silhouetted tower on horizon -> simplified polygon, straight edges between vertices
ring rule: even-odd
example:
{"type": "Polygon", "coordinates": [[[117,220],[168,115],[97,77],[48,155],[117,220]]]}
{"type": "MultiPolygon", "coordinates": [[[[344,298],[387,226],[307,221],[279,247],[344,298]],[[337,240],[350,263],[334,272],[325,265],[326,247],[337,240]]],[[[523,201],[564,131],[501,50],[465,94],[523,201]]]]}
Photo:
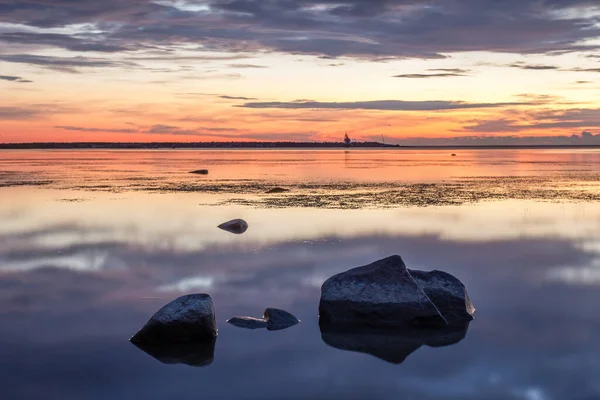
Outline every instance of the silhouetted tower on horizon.
{"type": "Polygon", "coordinates": [[[346,147],[350,147],[351,143],[352,142],[347,133],[346,131],[344,141],[346,147]]]}

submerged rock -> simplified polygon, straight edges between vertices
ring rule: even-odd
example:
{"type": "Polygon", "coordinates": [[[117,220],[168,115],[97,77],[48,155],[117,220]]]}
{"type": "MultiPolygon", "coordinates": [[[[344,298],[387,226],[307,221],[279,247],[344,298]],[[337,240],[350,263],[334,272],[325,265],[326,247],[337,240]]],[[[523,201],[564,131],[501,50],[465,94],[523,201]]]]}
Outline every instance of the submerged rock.
{"type": "Polygon", "coordinates": [[[189,173],[194,174],[206,175],[210,172],[206,169],[201,169],[199,170],[192,171],[189,173]]]}
{"type": "Polygon", "coordinates": [[[243,317],[233,317],[226,321],[226,322],[238,327],[248,329],[257,329],[266,328],[269,330],[283,330],[299,323],[300,322],[295,316],[288,312],[283,310],[272,308],[266,308],[263,318],[243,317]]]}
{"type": "Polygon", "coordinates": [[[297,324],[300,322],[295,316],[288,312],[283,310],[272,308],[267,308],[264,313],[264,318],[267,323],[267,330],[282,330],[297,324]]]}
{"type": "Polygon", "coordinates": [[[229,221],[222,224],[217,227],[221,229],[235,234],[243,234],[248,229],[248,225],[247,222],[241,219],[235,219],[230,221],[229,221]]]}
{"type": "Polygon", "coordinates": [[[217,336],[217,328],[212,298],[207,294],[191,294],[177,298],[157,311],[151,318],[129,341],[138,344],[159,344],[189,342],[199,342],[212,339],[217,336]]]}
{"type": "Polygon", "coordinates": [[[412,325],[435,326],[443,326],[447,323],[436,307],[417,284],[408,271],[401,257],[396,255],[335,275],[323,283],[321,290],[321,298],[319,306],[320,319],[326,323],[342,325],[356,325],[386,327],[391,328],[412,325]]]}
{"type": "Polygon", "coordinates": [[[262,329],[267,327],[267,321],[261,318],[257,318],[249,317],[243,316],[245,317],[233,317],[226,321],[226,322],[231,324],[237,327],[247,329],[262,329]]]}
{"type": "Polygon", "coordinates": [[[458,323],[471,320],[475,310],[464,286],[458,279],[447,273],[439,271],[426,272],[408,270],[400,256],[395,255],[375,262],[366,266],[355,268],[332,277],[322,285],[319,309],[320,318],[324,323],[342,325],[375,326],[379,329],[414,326],[423,327],[442,327],[449,323],[458,323]]]}
{"type": "Polygon", "coordinates": [[[323,341],[330,346],[342,350],[369,354],[393,364],[400,364],[412,353],[424,345],[432,347],[440,347],[447,346],[460,342],[466,335],[469,322],[457,325],[449,325],[443,328],[435,329],[408,327],[391,330],[386,327],[380,329],[376,326],[365,329],[345,329],[335,325],[320,323],[321,335],[323,341]]]}
{"type": "Polygon", "coordinates": [[[289,192],[290,190],[285,188],[277,187],[270,189],[265,193],[270,194],[275,194],[289,192]]]}
{"type": "Polygon", "coordinates": [[[196,342],[166,343],[132,343],[142,350],[159,361],[166,364],[183,364],[198,367],[202,367],[210,365],[213,361],[216,338],[212,338],[196,342]]]}

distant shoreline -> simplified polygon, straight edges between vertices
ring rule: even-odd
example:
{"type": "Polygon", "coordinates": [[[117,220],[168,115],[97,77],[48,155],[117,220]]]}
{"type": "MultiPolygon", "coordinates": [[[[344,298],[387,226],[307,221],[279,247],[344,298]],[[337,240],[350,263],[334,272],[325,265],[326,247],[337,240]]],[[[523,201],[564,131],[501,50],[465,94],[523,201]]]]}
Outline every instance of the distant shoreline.
{"type": "Polygon", "coordinates": [[[299,148],[314,149],[330,149],[337,148],[348,149],[357,148],[362,149],[379,148],[402,149],[528,149],[570,149],[574,148],[587,149],[600,148],[600,145],[458,145],[414,146],[385,144],[377,142],[360,142],[347,146],[341,142],[151,142],[147,143],[137,142],[126,143],[120,142],[48,142],[44,143],[0,143],[0,150],[10,150],[29,149],[33,150],[56,149],[118,149],[131,150],[136,149],[159,150],[182,149],[295,149],[299,148]]]}

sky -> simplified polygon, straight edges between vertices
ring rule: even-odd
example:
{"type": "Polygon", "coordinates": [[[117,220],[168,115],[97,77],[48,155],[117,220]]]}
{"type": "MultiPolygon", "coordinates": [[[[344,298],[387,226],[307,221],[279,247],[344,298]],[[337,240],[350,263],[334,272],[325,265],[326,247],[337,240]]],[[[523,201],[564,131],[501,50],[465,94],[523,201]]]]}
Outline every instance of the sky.
{"type": "Polygon", "coordinates": [[[411,145],[557,144],[600,144],[600,3],[594,0],[81,0],[0,0],[0,143],[30,142],[281,141],[341,141],[346,130],[353,139],[411,145]]]}

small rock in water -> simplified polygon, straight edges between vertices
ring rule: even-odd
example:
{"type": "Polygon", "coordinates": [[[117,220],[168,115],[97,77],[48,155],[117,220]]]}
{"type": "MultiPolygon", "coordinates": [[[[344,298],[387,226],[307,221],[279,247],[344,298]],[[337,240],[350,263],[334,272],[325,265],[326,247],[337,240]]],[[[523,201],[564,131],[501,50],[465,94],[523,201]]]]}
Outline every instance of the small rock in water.
{"type": "Polygon", "coordinates": [[[237,327],[247,329],[261,329],[267,327],[267,321],[263,319],[256,318],[250,317],[233,317],[226,321],[226,322],[231,324],[237,327]]]}
{"type": "Polygon", "coordinates": [[[453,156],[453,157],[457,155],[454,153],[452,153],[451,156],[453,156]]]}
{"type": "Polygon", "coordinates": [[[264,313],[264,318],[267,323],[267,330],[282,330],[297,324],[300,322],[295,316],[288,312],[283,310],[272,308],[267,308],[264,313]]]}
{"type": "Polygon", "coordinates": [[[201,169],[199,170],[192,171],[189,173],[194,174],[206,175],[210,172],[206,169],[201,169]]]}
{"type": "Polygon", "coordinates": [[[291,191],[288,189],[279,187],[275,187],[275,188],[270,189],[265,193],[270,194],[274,194],[287,192],[291,191]]]}
{"type": "Polygon", "coordinates": [[[155,313],[151,318],[129,341],[136,344],[155,343],[166,344],[164,343],[198,342],[213,339],[217,336],[217,328],[212,298],[207,294],[190,294],[178,298],[168,304],[155,313]]]}
{"type": "Polygon", "coordinates": [[[271,308],[267,308],[264,313],[264,318],[242,317],[233,317],[226,321],[237,327],[248,329],[257,329],[266,328],[269,330],[283,330],[299,323],[300,321],[293,315],[283,310],[271,308]]]}
{"type": "Polygon", "coordinates": [[[229,221],[222,224],[217,227],[221,229],[235,234],[243,234],[248,229],[248,225],[247,222],[241,219],[235,219],[230,221],[229,221]]]}

